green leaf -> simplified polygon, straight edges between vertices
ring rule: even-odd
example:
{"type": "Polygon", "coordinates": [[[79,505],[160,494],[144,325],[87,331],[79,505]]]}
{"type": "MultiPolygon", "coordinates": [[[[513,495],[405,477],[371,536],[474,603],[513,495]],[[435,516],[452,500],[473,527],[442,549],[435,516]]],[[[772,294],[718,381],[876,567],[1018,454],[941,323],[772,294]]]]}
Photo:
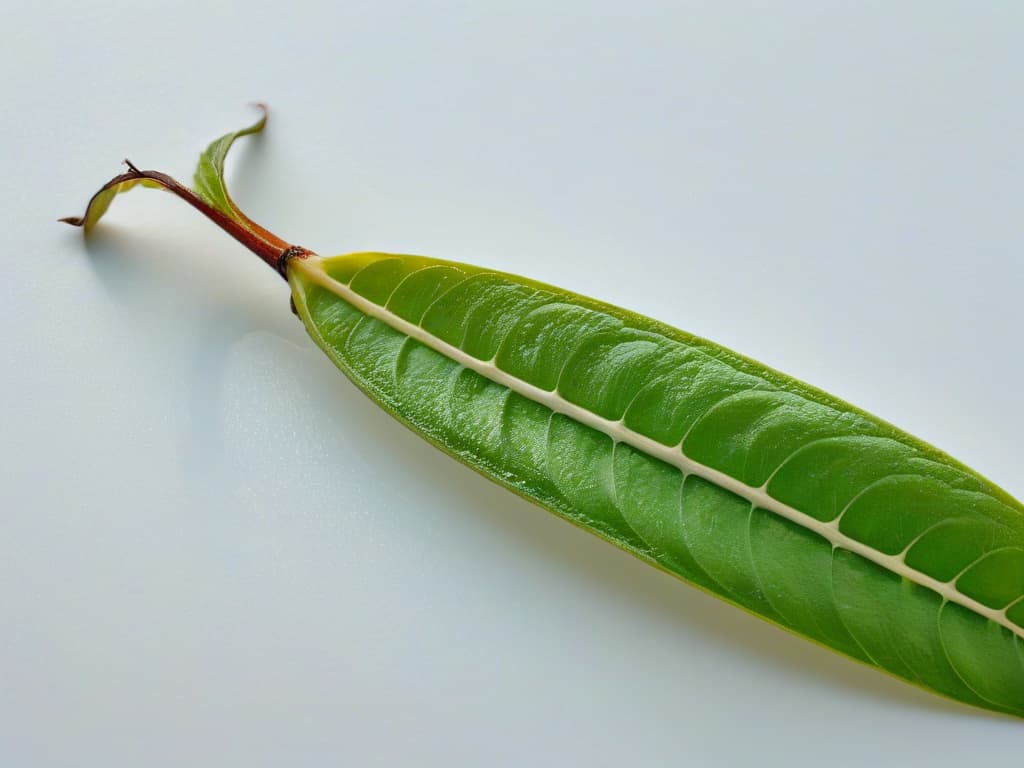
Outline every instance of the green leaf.
{"type": "Polygon", "coordinates": [[[425,257],[362,253],[323,259],[287,243],[250,221],[232,202],[223,180],[224,160],[236,138],[262,130],[266,116],[253,125],[218,139],[201,155],[194,193],[163,173],[136,169],[111,180],[94,195],[84,216],[65,221],[91,228],[117,193],[141,184],[168,189],[202,212],[289,280],[295,308],[313,339],[351,380],[387,411],[447,453],[494,481],[680,578],[797,634],[939,694],[980,707],[1024,717],[1024,507],[1005,492],[933,447],[825,393],[704,340],[628,311],[516,276],[425,257]]]}
{"type": "Polygon", "coordinates": [[[210,143],[201,154],[194,174],[193,189],[198,196],[213,208],[222,212],[236,221],[265,241],[272,244],[280,250],[287,248],[286,243],[251,220],[239,209],[230,196],[224,178],[225,162],[230,149],[238,138],[262,132],[267,122],[268,112],[266,105],[259,103],[253,104],[261,113],[261,117],[250,126],[224,135],[210,143]]]}
{"type": "Polygon", "coordinates": [[[242,215],[228,193],[224,178],[224,167],[227,155],[233,144],[238,138],[259,133],[264,129],[267,121],[267,111],[265,105],[257,103],[256,107],[261,111],[261,117],[253,124],[245,128],[226,134],[211,142],[201,154],[194,175],[194,191],[209,204],[237,220],[241,220],[242,215]]]}
{"type": "Polygon", "coordinates": [[[665,570],[784,628],[925,688],[976,706],[1024,716],[1024,508],[1003,491],[942,453],[867,413],[714,344],[621,309],[511,275],[424,257],[365,253],[294,261],[288,271],[295,305],[311,336],[343,372],[378,404],[443,450],[484,475],[665,570]]]}

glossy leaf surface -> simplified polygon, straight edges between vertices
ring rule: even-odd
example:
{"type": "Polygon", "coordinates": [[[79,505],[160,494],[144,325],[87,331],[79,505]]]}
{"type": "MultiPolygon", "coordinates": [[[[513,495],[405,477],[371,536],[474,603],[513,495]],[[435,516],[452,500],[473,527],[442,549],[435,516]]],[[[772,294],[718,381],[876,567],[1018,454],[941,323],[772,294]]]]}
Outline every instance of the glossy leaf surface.
{"type": "Polygon", "coordinates": [[[288,272],[297,308],[311,335],[342,371],[379,404],[447,452],[492,479],[691,583],[823,645],[957,700],[1019,715],[1024,714],[1024,522],[1020,503],[940,452],[841,401],[707,342],[632,313],[522,278],[429,258],[370,253],[295,262],[288,272]]]}

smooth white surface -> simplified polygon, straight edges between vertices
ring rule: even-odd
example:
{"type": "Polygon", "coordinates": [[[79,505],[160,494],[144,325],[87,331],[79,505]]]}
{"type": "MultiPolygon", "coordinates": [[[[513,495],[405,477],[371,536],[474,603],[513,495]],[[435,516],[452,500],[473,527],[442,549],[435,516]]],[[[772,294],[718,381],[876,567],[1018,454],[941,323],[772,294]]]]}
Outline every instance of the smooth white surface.
{"type": "Polygon", "coordinates": [[[239,151],[229,177],[237,201],[271,231],[324,253],[372,248],[435,255],[510,270],[623,305],[712,338],[844,397],[947,450],[1023,497],[1021,440],[1024,127],[1024,10],[1016,3],[634,3],[615,8],[579,3],[295,3],[271,9],[239,4],[62,3],[6,9],[0,130],[7,257],[2,290],[0,492],[0,766],[317,765],[865,765],[1017,761],[1023,725],[934,698],[788,635],[681,584],[479,478],[422,442],[373,407],[329,365],[288,311],[283,282],[172,197],[140,190],[119,201],[88,244],[52,219],[76,212],[122,157],[187,178],[201,146],[251,117],[243,103],[264,98],[273,108],[269,133],[239,151]]]}

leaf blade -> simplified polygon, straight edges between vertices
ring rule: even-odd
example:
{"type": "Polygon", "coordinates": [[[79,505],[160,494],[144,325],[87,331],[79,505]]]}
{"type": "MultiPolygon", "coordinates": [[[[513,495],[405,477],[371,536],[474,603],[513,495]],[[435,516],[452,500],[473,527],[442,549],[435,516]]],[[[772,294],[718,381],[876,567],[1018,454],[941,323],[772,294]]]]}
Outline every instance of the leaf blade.
{"type": "MultiPolygon", "coordinates": [[[[892,494],[864,501],[862,487],[843,491],[850,499],[840,507],[827,507],[829,487],[820,477],[809,483],[811,500],[821,504],[817,516],[785,504],[767,492],[774,480],[785,495],[799,497],[793,477],[778,473],[817,452],[830,456],[830,467],[877,461],[865,445],[897,445],[899,450],[884,451],[876,472],[861,473],[859,485],[872,485],[894,463],[908,473],[926,473],[930,483],[942,483],[951,514],[989,525],[1011,526],[1018,541],[1024,528],[1021,506],[982,478],[946,456],[875,418],[729,351],[632,314],[531,281],[422,257],[364,254],[306,263],[291,274],[298,310],[312,336],[344,372],[387,409],[447,452],[500,483],[649,561],[779,625],[852,657],[964,702],[1024,715],[1024,706],[1009,691],[1024,682],[1024,667],[1014,668],[1023,629],[995,610],[957,591],[956,587],[906,565],[906,550],[893,554],[845,534],[839,527],[854,498],[878,525],[894,512],[892,494]],[[963,670],[977,677],[985,666],[961,639],[974,625],[954,622],[959,669],[936,650],[944,647],[937,612],[931,605],[953,601],[985,626],[997,625],[1010,636],[1008,649],[991,675],[1012,679],[964,684],[963,670]],[[370,315],[396,333],[406,357],[393,376],[371,380],[363,370],[372,361],[381,364],[379,346],[369,355],[350,334],[342,346],[319,319],[344,304],[355,318],[370,315]],[[882,617],[881,631],[851,608],[868,593],[863,576],[879,572],[915,588],[895,592],[903,608],[882,617]],[[453,270],[466,276],[432,296],[425,310],[419,305],[403,320],[396,297],[423,270],[453,270]],[[473,392],[452,399],[453,383],[467,370],[512,390],[501,409],[474,405],[473,392]],[[690,422],[678,446],[655,439],[656,428],[640,434],[630,424],[653,426],[651,419],[629,419],[630,408],[690,422]],[[677,474],[624,472],[614,468],[620,445],[671,466],[677,474]],[[843,553],[843,573],[860,574],[839,598],[824,580],[828,554],[843,553]],[[553,306],[586,342],[529,326],[553,306]],[[659,368],[648,353],[652,344],[678,363],[675,374],[659,368]],[[550,451],[551,436],[564,433],[568,422],[576,421],[580,428],[550,451]],[[681,508],[670,499],[674,488],[690,486],[681,508]],[[611,441],[587,448],[589,429],[611,441]],[[642,494],[649,507],[623,502],[623,495],[642,494]],[[550,371],[554,361],[563,365],[552,389],[550,371]],[[800,525],[799,537],[786,535],[786,524],[800,525]],[[813,580],[793,576],[801,568],[818,575],[813,580]],[[789,570],[780,570],[772,558],[787,557],[789,570]],[[693,451],[706,463],[688,455],[690,435],[696,435],[693,451]],[[494,435],[517,435],[496,447],[494,435]],[[530,344],[531,354],[506,345],[530,344]],[[549,448],[532,454],[531,446],[543,442],[549,448]]],[[[921,533],[915,522],[903,534],[921,533]]],[[[982,536],[983,547],[999,542],[982,536]]]]}

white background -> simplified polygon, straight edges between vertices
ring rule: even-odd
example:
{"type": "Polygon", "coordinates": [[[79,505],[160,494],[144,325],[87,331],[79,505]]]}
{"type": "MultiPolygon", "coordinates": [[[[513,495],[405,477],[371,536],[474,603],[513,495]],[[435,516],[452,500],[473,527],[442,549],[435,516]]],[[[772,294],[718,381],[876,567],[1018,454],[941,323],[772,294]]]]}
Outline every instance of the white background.
{"type": "Polygon", "coordinates": [[[0,127],[4,252],[0,304],[0,766],[729,765],[844,766],[1019,761],[1024,725],[941,700],[813,646],[695,591],[480,478],[413,436],[369,403],[319,353],[290,312],[281,279],[177,200],[145,190],[119,199],[90,242],[53,219],[75,213],[124,158],[186,178],[206,141],[253,118],[246,102],[263,98],[273,107],[268,133],[240,148],[228,175],[237,200],[261,224],[323,254],[368,249],[430,254],[520,273],[626,306],[710,338],[836,393],[938,445],[1024,498],[1021,334],[1024,275],[1024,6],[1017,2],[449,3],[72,3],[4,9],[0,127]]]}

